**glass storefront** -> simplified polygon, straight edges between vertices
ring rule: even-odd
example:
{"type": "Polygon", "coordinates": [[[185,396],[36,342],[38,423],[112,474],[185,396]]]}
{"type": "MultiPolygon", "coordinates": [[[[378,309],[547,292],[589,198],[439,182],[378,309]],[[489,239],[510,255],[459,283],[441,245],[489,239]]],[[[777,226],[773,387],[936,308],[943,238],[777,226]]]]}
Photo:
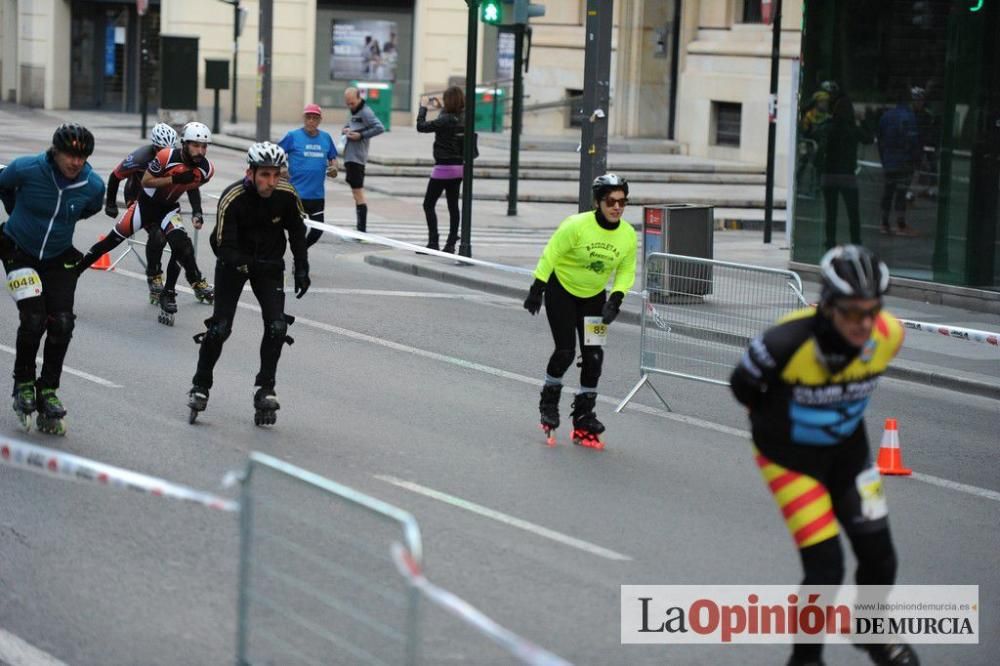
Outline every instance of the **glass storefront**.
{"type": "Polygon", "coordinates": [[[815,264],[831,243],[858,242],[877,250],[897,276],[995,290],[1000,288],[1000,3],[986,0],[805,0],[795,178],[793,260],[815,264]]]}

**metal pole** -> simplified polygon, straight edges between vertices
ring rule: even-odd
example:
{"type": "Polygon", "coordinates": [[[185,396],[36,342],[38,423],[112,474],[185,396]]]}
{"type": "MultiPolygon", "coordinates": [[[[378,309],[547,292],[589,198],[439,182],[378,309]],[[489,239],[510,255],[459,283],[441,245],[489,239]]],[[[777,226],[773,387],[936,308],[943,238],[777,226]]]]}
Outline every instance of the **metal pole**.
{"type": "Polygon", "coordinates": [[[513,90],[509,167],[508,207],[507,216],[517,216],[517,203],[518,189],[520,137],[522,129],[523,109],[523,51],[525,28],[524,24],[517,24],[513,26],[515,36],[513,90]]]}
{"type": "Polygon", "coordinates": [[[764,244],[771,243],[773,220],[773,202],[777,104],[778,78],[780,55],[780,39],[782,4],[782,0],[774,0],[774,12],[772,16],[772,44],[770,82],[767,159],[765,193],[764,244]]]}
{"type": "Polygon", "coordinates": [[[471,228],[473,173],[473,146],[475,134],[475,92],[478,37],[478,14],[481,0],[466,0],[468,8],[467,65],[464,126],[466,139],[464,145],[463,193],[461,227],[461,236],[459,255],[471,258],[471,228]]]}
{"type": "Polygon", "coordinates": [[[145,139],[147,135],[148,111],[148,82],[147,78],[148,60],[148,47],[145,26],[145,11],[139,17],[140,47],[139,79],[140,85],[140,104],[141,118],[140,139],[145,139]]]}
{"type": "Polygon", "coordinates": [[[216,88],[214,92],[213,127],[211,131],[215,134],[220,133],[220,89],[216,88]]]}
{"type": "Polygon", "coordinates": [[[259,29],[257,85],[258,89],[257,99],[256,130],[255,136],[257,141],[266,141],[270,139],[271,123],[271,76],[272,52],[273,0],[260,0],[259,7],[259,29]]]}
{"type": "Polygon", "coordinates": [[[609,106],[611,45],[613,10],[613,0],[587,0],[586,38],[583,106],[582,110],[584,115],[581,141],[579,207],[580,212],[594,209],[591,185],[594,179],[607,171],[607,119],[609,106]]]}
{"type": "Polygon", "coordinates": [[[238,68],[237,64],[238,56],[239,25],[240,21],[240,5],[239,0],[232,2],[234,9],[233,48],[232,69],[232,94],[230,123],[234,124],[237,123],[237,100],[238,68]]]}

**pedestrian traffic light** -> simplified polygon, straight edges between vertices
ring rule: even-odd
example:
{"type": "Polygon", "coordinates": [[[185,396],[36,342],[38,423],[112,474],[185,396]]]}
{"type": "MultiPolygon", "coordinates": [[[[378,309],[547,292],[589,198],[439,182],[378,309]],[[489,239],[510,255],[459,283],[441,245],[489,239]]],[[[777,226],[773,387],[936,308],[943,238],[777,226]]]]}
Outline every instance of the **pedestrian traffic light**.
{"type": "Polygon", "coordinates": [[[480,10],[480,18],[483,23],[493,25],[497,25],[501,23],[503,19],[503,13],[501,0],[484,0],[480,10]]]}
{"type": "Polygon", "coordinates": [[[513,23],[527,25],[531,17],[540,17],[545,15],[545,6],[541,4],[536,4],[529,1],[531,0],[513,0],[514,9],[513,18],[513,23]]]}

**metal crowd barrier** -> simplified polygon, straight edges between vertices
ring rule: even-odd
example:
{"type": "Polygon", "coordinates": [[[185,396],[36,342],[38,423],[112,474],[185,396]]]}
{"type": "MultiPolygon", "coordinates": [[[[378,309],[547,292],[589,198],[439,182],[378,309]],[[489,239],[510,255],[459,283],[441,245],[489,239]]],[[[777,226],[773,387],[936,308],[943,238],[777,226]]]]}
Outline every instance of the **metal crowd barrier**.
{"type": "Polygon", "coordinates": [[[392,545],[402,543],[411,558],[419,565],[422,555],[420,531],[414,518],[403,510],[265,454],[252,453],[242,481],[237,663],[245,666],[284,663],[307,664],[366,664],[415,666],[418,662],[418,592],[399,575],[392,557],[392,545]]]}
{"type": "MultiPolygon", "coordinates": [[[[661,253],[649,253],[645,264],[640,346],[640,379],[615,410],[620,412],[654,373],[725,385],[751,339],[770,326],[781,316],[802,307],[802,282],[795,272],[714,260],[661,253]]],[[[650,387],[669,411],[670,405],[650,382],[650,387]]]]}

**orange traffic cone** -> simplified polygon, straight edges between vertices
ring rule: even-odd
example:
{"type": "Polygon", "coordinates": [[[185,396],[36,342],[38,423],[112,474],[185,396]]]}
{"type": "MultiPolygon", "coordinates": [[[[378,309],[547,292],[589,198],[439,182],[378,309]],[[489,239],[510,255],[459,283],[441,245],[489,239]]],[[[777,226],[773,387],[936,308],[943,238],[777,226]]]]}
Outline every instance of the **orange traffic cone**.
{"type": "MultiPolygon", "coordinates": [[[[89,268],[101,270],[106,270],[111,268],[111,263],[109,254],[105,253],[95,262],[89,268]]],[[[104,240],[105,236],[100,234],[99,241],[104,240]]]]}
{"type": "Polygon", "coordinates": [[[912,470],[903,466],[898,430],[897,419],[887,417],[881,443],[877,463],[880,473],[884,475],[912,475],[912,470]]]}

